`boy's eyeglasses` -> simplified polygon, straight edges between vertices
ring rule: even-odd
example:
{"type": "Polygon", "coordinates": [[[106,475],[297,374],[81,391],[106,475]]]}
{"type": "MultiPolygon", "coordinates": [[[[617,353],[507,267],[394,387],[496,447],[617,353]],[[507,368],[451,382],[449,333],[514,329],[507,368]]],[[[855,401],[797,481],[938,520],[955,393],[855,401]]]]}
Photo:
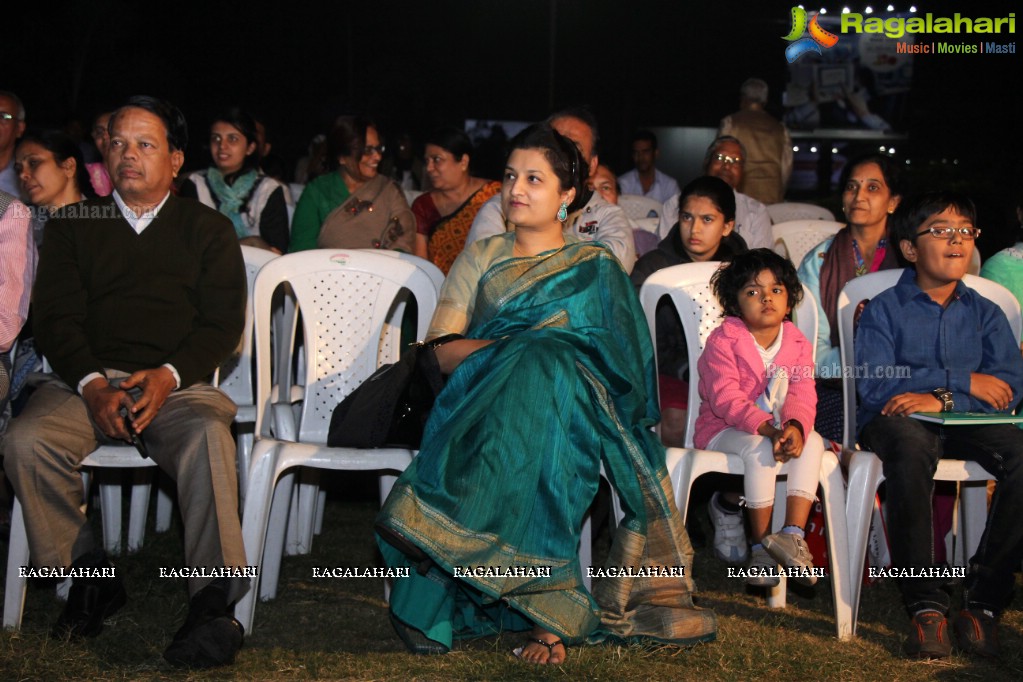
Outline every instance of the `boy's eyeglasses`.
{"type": "Polygon", "coordinates": [[[937,239],[950,239],[957,234],[964,240],[973,240],[980,236],[981,229],[973,227],[931,227],[917,233],[917,237],[929,233],[937,239]]]}

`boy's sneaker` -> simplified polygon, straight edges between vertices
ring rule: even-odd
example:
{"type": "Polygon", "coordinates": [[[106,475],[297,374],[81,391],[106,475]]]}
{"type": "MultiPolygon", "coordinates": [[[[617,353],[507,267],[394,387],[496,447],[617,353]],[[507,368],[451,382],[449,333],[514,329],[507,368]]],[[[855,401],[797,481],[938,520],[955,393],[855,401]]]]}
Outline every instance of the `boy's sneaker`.
{"type": "Polygon", "coordinates": [[[762,541],[763,547],[769,555],[786,569],[796,569],[791,578],[802,585],[815,585],[817,578],[813,571],[812,556],[804,539],[800,536],[788,533],[779,532],[766,536],[762,541]]]}
{"type": "Polygon", "coordinates": [[[780,579],[777,573],[778,563],[761,547],[753,548],[747,570],[746,584],[755,587],[773,587],[779,585],[780,579]]]}
{"type": "Polygon", "coordinates": [[[714,531],[713,549],[715,556],[728,563],[735,564],[740,564],[746,561],[749,555],[749,548],[746,536],[742,512],[730,512],[722,508],[719,503],[720,493],[715,491],[708,504],[708,512],[714,531]]]}
{"type": "Polygon", "coordinates": [[[951,653],[951,643],[948,636],[946,617],[938,611],[928,610],[916,614],[911,618],[910,631],[905,646],[905,652],[910,658],[932,659],[949,657],[951,653]]]}
{"type": "Polygon", "coordinates": [[[953,630],[957,649],[970,654],[987,658],[997,658],[1000,654],[1000,648],[997,631],[997,619],[991,611],[979,609],[963,609],[953,622],[953,630]]]}

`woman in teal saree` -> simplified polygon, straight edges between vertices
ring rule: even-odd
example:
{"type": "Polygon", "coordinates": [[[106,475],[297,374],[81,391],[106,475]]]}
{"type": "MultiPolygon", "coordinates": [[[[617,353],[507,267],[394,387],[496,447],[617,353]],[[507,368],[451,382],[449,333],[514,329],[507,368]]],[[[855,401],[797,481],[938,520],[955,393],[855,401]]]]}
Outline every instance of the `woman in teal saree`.
{"type": "Polygon", "coordinates": [[[451,375],[430,416],[421,451],[395,485],[378,518],[381,550],[389,566],[410,568],[410,577],[394,581],[390,606],[392,622],[408,648],[421,653],[446,653],[455,638],[476,637],[506,630],[530,630],[529,639],[516,654],[536,664],[564,662],[564,644],[648,639],[685,645],[715,638],[714,615],[691,604],[691,547],[674,504],[664,462],[664,449],[649,428],[657,419],[652,345],[632,284],[612,253],[602,245],[564,236],[560,220],[581,190],[580,173],[586,173],[574,144],[545,125],[535,125],[514,139],[501,193],[506,215],[517,231],[474,243],[455,261],[428,335],[466,334],[436,349],[442,369],[451,375]],[[591,567],[600,575],[592,594],[584,587],[577,553],[583,518],[597,491],[602,463],[625,510],[606,567],[591,567]]]}

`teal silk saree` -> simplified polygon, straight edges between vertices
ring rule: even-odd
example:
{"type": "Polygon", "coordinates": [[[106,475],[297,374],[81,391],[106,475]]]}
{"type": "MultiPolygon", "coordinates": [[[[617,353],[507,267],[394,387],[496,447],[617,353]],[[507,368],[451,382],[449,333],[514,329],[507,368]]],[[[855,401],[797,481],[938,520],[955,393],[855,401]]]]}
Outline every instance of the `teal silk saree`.
{"type": "Polygon", "coordinates": [[[434,561],[424,575],[416,571],[418,564],[383,540],[377,540],[388,566],[410,568],[410,577],[395,579],[391,596],[391,617],[407,645],[424,652],[447,651],[454,639],[541,626],[570,643],[648,639],[685,645],[715,638],[714,613],[692,606],[690,567],[693,552],[672,497],[663,448],[650,428],[658,419],[653,353],[648,330],[632,285],[615,257],[603,246],[586,241],[533,257],[506,259],[489,268],[480,281],[468,337],[496,341],[468,356],[450,377],[431,414],[419,454],[397,482],[380,513],[377,522],[423,550],[434,561]],[[583,586],[578,546],[583,518],[598,488],[601,462],[619,497],[626,515],[614,538],[606,572],[647,574],[598,578],[592,594],[583,586]]]}

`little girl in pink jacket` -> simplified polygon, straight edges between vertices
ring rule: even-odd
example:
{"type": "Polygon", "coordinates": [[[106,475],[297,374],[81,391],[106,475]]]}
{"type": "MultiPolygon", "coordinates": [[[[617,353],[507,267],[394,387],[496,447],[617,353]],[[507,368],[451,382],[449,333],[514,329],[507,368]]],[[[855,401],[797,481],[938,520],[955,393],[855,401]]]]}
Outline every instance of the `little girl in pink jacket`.
{"type": "Polygon", "coordinates": [[[710,334],[698,362],[701,405],[695,427],[694,444],[699,448],[733,453],[741,456],[745,464],[744,493],[753,547],[746,575],[748,585],[773,586],[779,582],[778,563],[790,577],[805,584],[813,584],[820,572],[814,569],[803,531],[815,499],[824,447],[822,438],[812,430],[816,413],[816,394],[813,379],[812,345],[788,318],[803,292],[793,265],[768,249],[756,249],[740,255],[713,276],[711,283],[726,317],[720,326],[710,334]],[[785,526],[776,533],[770,531],[778,466],[787,477],[785,526]]]}

